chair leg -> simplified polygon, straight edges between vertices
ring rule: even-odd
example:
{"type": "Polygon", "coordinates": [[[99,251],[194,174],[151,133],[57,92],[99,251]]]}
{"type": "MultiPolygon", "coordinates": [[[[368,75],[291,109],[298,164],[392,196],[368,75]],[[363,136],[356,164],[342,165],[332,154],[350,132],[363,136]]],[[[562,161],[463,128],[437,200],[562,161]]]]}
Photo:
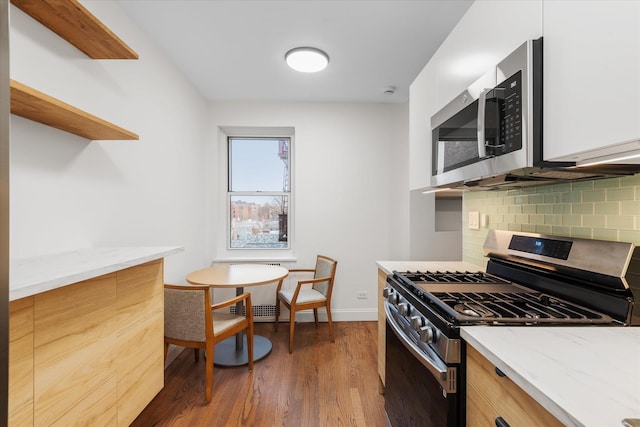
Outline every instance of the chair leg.
{"type": "Polygon", "coordinates": [[[289,340],[289,352],[291,355],[293,348],[294,335],[295,323],[295,309],[292,305],[290,308],[289,335],[290,333],[289,340]]]}
{"type": "Polygon", "coordinates": [[[277,295],[276,297],[275,312],[275,322],[274,329],[277,333],[279,320],[280,304],[280,300],[277,295]]]}
{"type": "Polygon", "coordinates": [[[318,309],[316,308],[313,309],[314,315],[315,327],[318,328],[318,309]]]}
{"type": "Polygon", "coordinates": [[[200,353],[198,348],[194,348],[194,357],[196,364],[199,360],[199,355],[200,353]]]}
{"type": "Polygon", "coordinates": [[[215,348],[212,342],[206,342],[206,353],[208,357],[205,361],[206,382],[205,393],[206,401],[208,405],[212,401],[212,396],[213,376],[214,354],[214,350],[215,348]]]}
{"type": "Polygon", "coordinates": [[[254,327],[253,322],[249,322],[247,337],[248,364],[249,370],[252,371],[254,366],[254,327]]]}
{"type": "Polygon", "coordinates": [[[164,344],[164,363],[166,363],[168,351],[169,345],[169,343],[165,341],[164,344]]]}
{"type": "Polygon", "coordinates": [[[328,320],[330,334],[331,338],[331,342],[335,342],[335,339],[333,329],[332,320],[331,315],[330,308],[327,304],[326,308],[328,320]]]}

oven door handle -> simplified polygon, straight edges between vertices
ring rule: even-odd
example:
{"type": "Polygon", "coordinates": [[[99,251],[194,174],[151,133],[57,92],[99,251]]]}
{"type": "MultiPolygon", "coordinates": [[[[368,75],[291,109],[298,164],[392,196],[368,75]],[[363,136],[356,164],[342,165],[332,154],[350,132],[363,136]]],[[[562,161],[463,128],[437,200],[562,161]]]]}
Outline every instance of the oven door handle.
{"type": "Polygon", "coordinates": [[[456,393],[456,368],[449,367],[434,355],[427,354],[424,350],[420,349],[412,340],[407,337],[409,331],[405,332],[405,328],[400,323],[396,313],[391,310],[387,301],[384,304],[387,321],[391,329],[403,345],[420,361],[422,365],[426,367],[433,377],[439,382],[443,389],[443,394],[450,393],[456,393]]]}

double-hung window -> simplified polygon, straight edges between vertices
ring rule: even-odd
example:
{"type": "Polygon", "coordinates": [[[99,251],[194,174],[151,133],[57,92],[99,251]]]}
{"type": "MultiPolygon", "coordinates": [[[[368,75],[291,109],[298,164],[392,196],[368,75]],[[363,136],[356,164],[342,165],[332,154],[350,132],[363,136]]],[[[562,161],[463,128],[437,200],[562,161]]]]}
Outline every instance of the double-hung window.
{"type": "Polygon", "coordinates": [[[290,249],[289,231],[290,227],[289,205],[291,201],[291,181],[290,172],[291,164],[290,149],[291,139],[287,137],[243,137],[229,136],[227,140],[228,166],[228,185],[227,196],[228,218],[228,249],[290,249]]]}

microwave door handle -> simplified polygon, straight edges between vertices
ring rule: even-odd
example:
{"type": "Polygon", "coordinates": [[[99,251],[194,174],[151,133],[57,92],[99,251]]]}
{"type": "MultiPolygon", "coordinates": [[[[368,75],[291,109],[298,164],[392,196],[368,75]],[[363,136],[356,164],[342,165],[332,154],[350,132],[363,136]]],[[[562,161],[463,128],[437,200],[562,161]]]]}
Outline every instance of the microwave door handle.
{"type": "Polygon", "coordinates": [[[478,154],[479,160],[487,157],[486,153],[485,138],[485,128],[486,106],[486,101],[487,93],[493,89],[485,88],[480,92],[478,100],[477,134],[478,154]]]}

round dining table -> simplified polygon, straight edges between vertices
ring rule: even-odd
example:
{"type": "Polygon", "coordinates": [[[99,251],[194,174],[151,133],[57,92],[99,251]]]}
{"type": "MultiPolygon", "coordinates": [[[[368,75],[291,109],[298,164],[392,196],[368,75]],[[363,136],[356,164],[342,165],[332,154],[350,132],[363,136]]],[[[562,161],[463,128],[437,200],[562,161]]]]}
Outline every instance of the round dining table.
{"type": "MultiPolygon", "coordinates": [[[[278,266],[262,264],[221,264],[215,266],[195,271],[187,274],[187,281],[192,284],[209,286],[213,288],[236,288],[236,297],[244,292],[244,287],[263,285],[283,280],[290,272],[285,268],[278,266]]],[[[214,364],[221,366],[240,366],[248,363],[248,358],[245,333],[241,332],[215,345],[214,364]]],[[[272,343],[268,338],[254,334],[254,361],[259,360],[269,354],[272,348],[272,343]]],[[[236,305],[236,313],[242,313],[242,301],[236,305]]]]}

